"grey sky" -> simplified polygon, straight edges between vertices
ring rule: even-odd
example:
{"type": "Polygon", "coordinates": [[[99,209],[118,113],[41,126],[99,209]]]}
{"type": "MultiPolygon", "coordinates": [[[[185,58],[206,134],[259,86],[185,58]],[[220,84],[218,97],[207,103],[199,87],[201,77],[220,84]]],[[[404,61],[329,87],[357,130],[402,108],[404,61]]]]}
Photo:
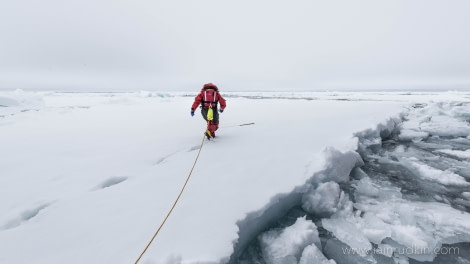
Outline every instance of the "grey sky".
{"type": "Polygon", "coordinates": [[[235,1],[213,0],[183,1],[136,0],[132,1],[110,0],[3,0],[0,5],[0,90],[27,89],[108,91],[139,90],[184,90],[199,89],[204,82],[213,82],[227,90],[318,90],[351,88],[378,89],[398,87],[417,88],[435,87],[442,88],[470,88],[470,0],[388,0],[331,1],[301,0],[295,1],[241,0],[235,1]]]}

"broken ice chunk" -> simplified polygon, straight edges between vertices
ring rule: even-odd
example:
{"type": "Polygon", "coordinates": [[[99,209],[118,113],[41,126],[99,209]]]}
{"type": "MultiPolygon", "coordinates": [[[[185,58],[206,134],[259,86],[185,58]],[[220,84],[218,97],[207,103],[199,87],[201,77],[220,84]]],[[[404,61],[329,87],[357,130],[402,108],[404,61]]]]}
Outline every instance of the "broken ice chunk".
{"type": "Polygon", "coordinates": [[[297,264],[299,259],[301,258],[302,253],[307,246],[314,244],[321,247],[321,243],[319,237],[317,227],[313,222],[306,219],[306,217],[299,217],[294,224],[281,230],[271,230],[263,233],[258,237],[260,244],[263,257],[266,263],[277,264],[291,264],[289,263],[297,264]]]}
{"type": "Polygon", "coordinates": [[[306,212],[322,216],[329,216],[336,212],[340,196],[341,189],[337,183],[330,181],[331,182],[321,183],[316,189],[312,189],[303,196],[302,201],[302,207],[306,212]]]}
{"type": "Polygon", "coordinates": [[[299,264],[310,264],[314,263],[319,264],[333,264],[337,263],[333,260],[328,260],[318,248],[314,245],[310,245],[305,248],[300,259],[299,264]]]}

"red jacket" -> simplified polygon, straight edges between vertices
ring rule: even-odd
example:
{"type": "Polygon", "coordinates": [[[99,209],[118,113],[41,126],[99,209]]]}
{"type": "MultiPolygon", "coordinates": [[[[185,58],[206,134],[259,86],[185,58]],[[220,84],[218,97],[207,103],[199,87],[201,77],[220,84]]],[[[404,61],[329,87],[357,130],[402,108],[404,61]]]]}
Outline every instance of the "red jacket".
{"type": "Polygon", "coordinates": [[[195,111],[195,110],[201,103],[203,108],[209,107],[213,107],[216,108],[218,103],[220,103],[220,110],[224,110],[226,106],[226,101],[219,92],[217,86],[214,85],[210,83],[209,84],[205,84],[200,93],[196,96],[193,104],[191,108],[191,111],[195,111]],[[215,92],[215,98],[212,97],[212,92],[215,92]],[[209,99],[205,97],[210,97],[210,101],[209,99]],[[210,95],[206,94],[210,92],[210,95]]]}

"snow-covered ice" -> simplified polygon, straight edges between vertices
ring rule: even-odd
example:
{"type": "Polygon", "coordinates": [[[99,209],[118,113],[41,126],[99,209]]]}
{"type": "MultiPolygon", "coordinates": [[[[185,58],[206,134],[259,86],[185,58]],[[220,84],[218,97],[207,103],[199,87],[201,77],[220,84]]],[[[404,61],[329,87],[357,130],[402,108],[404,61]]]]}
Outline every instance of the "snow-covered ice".
{"type": "MultiPolygon", "coordinates": [[[[437,263],[470,263],[470,159],[470,94],[463,92],[309,92],[299,93],[275,92],[230,93],[224,93],[228,105],[221,117],[220,128],[214,141],[205,143],[188,185],[174,211],[142,259],[140,263],[411,263],[430,261],[437,263]],[[252,122],[256,124],[247,126],[239,125],[252,122]]],[[[0,264],[35,263],[134,263],[171,207],[191,168],[203,138],[204,122],[200,116],[190,117],[189,109],[196,92],[180,93],[139,92],[131,93],[84,93],[28,92],[19,90],[0,93],[0,175],[0,264]]]]}

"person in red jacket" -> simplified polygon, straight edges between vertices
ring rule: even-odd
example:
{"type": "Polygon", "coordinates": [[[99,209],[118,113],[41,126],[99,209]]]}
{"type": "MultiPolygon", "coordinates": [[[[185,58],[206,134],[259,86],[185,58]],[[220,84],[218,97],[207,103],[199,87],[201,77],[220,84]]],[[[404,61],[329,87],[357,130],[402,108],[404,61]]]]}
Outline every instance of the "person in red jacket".
{"type": "Polygon", "coordinates": [[[194,113],[197,107],[201,104],[201,113],[203,117],[207,122],[207,129],[205,133],[206,137],[210,140],[210,139],[215,137],[215,132],[218,128],[219,120],[219,114],[218,112],[222,113],[226,106],[226,101],[219,92],[218,87],[212,83],[207,83],[203,85],[200,93],[196,96],[191,108],[191,116],[194,116],[194,113]],[[208,120],[208,115],[209,109],[212,109],[212,120],[208,120]],[[220,104],[220,108],[218,111],[218,104],[220,104]]]}

